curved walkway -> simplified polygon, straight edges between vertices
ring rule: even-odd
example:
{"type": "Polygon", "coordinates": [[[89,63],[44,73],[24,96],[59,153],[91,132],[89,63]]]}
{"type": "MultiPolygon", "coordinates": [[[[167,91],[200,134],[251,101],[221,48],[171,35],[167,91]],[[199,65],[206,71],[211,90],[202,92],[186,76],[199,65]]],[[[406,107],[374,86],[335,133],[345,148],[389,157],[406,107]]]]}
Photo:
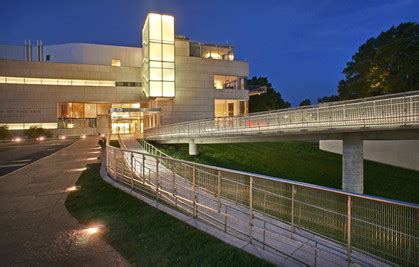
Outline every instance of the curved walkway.
{"type": "Polygon", "coordinates": [[[0,177],[0,257],[2,266],[19,265],[78,266],[82,265],[107,266],[124,266],[128,265],[125,259],[109,245],[100,239],[100,233],[95,235],[89,235],[85,229],[86,226],[82,225],[68,213],[64,205],[66,197],[69,193],[64,190],[68,187],[73,186],[87,164],[99,162],[97,158],[100,154],[97,138],[91,137],[77,142],[49,156],[39,160],[13,173],[0,177]]]}

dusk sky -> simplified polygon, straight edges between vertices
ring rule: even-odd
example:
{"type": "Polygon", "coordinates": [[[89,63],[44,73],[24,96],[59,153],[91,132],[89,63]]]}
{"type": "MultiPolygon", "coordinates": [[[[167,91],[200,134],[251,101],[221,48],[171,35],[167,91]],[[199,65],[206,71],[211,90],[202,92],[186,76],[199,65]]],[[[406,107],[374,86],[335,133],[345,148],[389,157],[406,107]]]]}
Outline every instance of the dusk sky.
{"type": "Polygon", "coordinates": [[[69,1],[51,0],[0,0],[0,44],[23,44],[25,39],[31,39],[33,44],[39,39],[43,39],[45,45],[73,42],[108,44],[130,46],[140,46],[141,40],[140,31],[147,13],[151,11],[171,14],[175,16],[176,34],[186,36],[193,40],[211,43],[230,44],[234,45],[237,59],[248,61],[250,66],[250,75],[267,76],[274,86],[282,95],[284,99],[296,105],[305,98],[310,98],[314,103],[319,96],[335,94],[338,80],[342,79],[342,69],[363,42],[385,30],[402,22],[412,21],[417,22],[419,18],[419,1],[411,0],[389,1],[382,0],[376,1],[359,0],[343,1],[319,0],[315,1],[231,0],[202,1],[198,0],[168,0],[164,1],[152,0],[143,1],[135,0],[73,0],[69,1]]]}

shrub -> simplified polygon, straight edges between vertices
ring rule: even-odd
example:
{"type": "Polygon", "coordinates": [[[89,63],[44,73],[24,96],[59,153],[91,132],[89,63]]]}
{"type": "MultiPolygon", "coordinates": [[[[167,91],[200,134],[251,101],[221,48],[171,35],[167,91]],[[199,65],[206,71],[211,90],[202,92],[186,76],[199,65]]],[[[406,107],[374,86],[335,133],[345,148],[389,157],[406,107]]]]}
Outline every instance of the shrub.
{"type": "Polygon", "coordinates": [[[30,139],[33,139],[43,136],[48,138],[53,136],[52,132],[49,130],[45,129],[41,127],[33,126],[32,126],[28,129],[24,130],[24,134],[30,139]]]}
{"type": "Polygon", "coordinates": [[[0,140],[3,140],[9,138],[11,134],[10,135],[10,130],[9,130],[7,125],[1,125],[0,128],[0,140]]]}

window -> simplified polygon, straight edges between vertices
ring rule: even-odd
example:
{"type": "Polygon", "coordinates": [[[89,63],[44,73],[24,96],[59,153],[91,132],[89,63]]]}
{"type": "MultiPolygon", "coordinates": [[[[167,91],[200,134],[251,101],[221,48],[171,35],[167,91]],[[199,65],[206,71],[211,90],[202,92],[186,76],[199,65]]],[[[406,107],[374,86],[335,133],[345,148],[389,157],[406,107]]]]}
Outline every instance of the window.
{"type": "Polygon", "coordinates": [[[50,57],[51,59],[50,55],[46,55],[46,61],[50,61],[50,57]]]}
{"type": "Polygon", "coordinates": [[[111,62],[112,67],[113,66],[120,67],[121,65],[121,61],[118,59],[112,59],[111,62]]]}
{"type": "Polygon", "coordinates": [[[215,117],[223,117],[234,116],[245,115],[248,113],[247,108],[248,105],[246,101],[230,99],[216,99],[214,103],[214,113],[215,117]]]}
{"type": "Polygon", "coordinates": [[[236,89],[243,90],[244,88],[244,78],[242,77],[234,76],[216,75],[214,75],[214,88],[217,89],[236,89]]]}

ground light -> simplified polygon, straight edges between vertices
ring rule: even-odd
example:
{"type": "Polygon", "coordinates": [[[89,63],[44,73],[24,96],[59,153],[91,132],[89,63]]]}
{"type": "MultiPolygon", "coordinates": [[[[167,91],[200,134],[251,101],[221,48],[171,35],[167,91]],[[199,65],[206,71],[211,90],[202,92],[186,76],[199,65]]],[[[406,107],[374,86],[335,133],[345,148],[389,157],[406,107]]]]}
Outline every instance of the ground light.
{"type": "Polygon", "coordinates": [[[66,138],[66,136],[60,136],[59,139],[61,140],[65,140],[66,138]]]}
{"type": "Polygon", "coordinates": [[[64,191],[68,192],[72,192],[76,191],[80,189],[80,186],[73,186],[66,188],[66,190],[64,191]]]}
{"type": "Polygon", "coordinates": [[[82,135],[81,138],[84,139],[86,138],[86,135],[82,135]]]}
{"type": "Polygon", "coordinates": [[[13,138],[12,141],[15,142],[20,142],[21,140],[21,138],[19,137],[15,137],[17,138],[13,138]]]}
{"type": "Polygon", "coordinates": [[[36,138],[36,140],[41,141],[45,140],[45,137],[43,136],[39,136],[41,137],[36,138]]]}
{"type": "Polygon", "coordinates": [[[93,224],[95,225],[91,225],[83,230],[89,235],[94,235],[100,233],[104,227],[103,225],[97,224],[93,224]]]}

